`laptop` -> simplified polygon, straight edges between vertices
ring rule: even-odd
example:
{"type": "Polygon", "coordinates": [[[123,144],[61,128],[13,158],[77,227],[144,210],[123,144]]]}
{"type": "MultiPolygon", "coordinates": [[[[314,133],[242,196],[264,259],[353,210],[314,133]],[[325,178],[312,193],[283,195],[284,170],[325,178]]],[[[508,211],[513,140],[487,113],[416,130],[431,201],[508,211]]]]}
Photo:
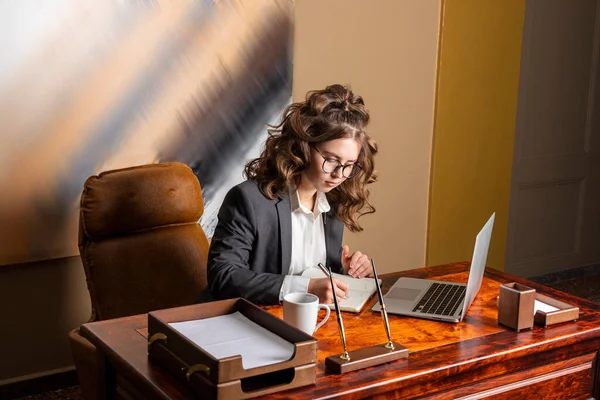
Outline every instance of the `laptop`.
{"type": "MultiPolygon", "coordinates": [[[[388,313],[456,323],[462,321],[473,301],[478,293],[481,286],[495,217],[494,212],[477,236],[467,284],[401,277],[397,280],[384,297],[386,309],[388,313]]],[[[371,310],[380,311],[379,302],[371,310]]]]}

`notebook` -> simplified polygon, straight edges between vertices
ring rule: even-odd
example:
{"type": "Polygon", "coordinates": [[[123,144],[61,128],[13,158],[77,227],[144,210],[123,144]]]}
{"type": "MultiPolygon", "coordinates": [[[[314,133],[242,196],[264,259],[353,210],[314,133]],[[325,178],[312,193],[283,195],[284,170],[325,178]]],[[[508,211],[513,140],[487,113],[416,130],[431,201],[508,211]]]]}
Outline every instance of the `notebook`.
{"type": "MultiPolygon", "coordinates": [[[[488,251],[495,217],[495,212],[486,223],[477,236],[467,284],[400,277],[385,295],[385,306],[388,313],[397,314],[456,323],[462,321],[466,313],[479,291],[483,278],[488,251]]],[[[378,303],[371,310],[380,311],[378,303]]]]}
{"type": "MultiPolygon", "coordinates": [[[[359,313],[365,304],[376,291],[375,279],[371,278],[354,278],[350,276],[333,273],[334,278],[343,281],[349,285],[349,290],[346,298],[339,301],[340,310],[343,311],[359,313]]],[[[309,268],[302,273],[302,276],[313,278],[326,278],[325,274],[318,268],[309,268]]],[[[330,304],[329,307],[334,310],[334,304],[330,304]]]]}

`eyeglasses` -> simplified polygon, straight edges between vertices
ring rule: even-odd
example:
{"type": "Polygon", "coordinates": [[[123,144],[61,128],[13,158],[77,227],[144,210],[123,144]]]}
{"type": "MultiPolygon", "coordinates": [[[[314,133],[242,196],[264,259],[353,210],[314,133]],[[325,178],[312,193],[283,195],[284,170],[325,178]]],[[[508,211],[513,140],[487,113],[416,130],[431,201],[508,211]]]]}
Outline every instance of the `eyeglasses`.
{"type": "Polygon", "coordinates": [[[330,158],[323,155],[316,146],[313,146],[315,149],[324,160],[322,166],[323,172],[330,174],[334,174],[341,168],[343,178],[349,179],[354,177],[360,172],[362,168],[358,164],[352,163],[344,165],[334,158],[330,158]]]}

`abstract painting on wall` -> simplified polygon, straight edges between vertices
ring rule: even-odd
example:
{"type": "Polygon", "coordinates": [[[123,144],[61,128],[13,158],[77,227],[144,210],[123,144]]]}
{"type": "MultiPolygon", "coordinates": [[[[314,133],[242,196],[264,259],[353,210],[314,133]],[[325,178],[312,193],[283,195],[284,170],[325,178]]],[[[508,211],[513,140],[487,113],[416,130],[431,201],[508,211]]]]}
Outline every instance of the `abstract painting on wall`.
{"type": "Polygon", "coordinates": [[[293,13],[291,0],[196,0],[174,1],[140,0],[101,1],[89,0],[22,1],[0,2],[0,47],[3,53],[0,70],[0,265],[4,265],[77,255],[78,210],[82,186],[87,177],[108,170],[157,162],[178,161],[190,166],[201,181],[206,209],[201,224],[210,238],[214,229],[218,209],[227,190],[243,180],[243,167],[246,161],[257,156],[266,137],[267,124],[277,123],[284,108],[291,100],[293,13]]]}

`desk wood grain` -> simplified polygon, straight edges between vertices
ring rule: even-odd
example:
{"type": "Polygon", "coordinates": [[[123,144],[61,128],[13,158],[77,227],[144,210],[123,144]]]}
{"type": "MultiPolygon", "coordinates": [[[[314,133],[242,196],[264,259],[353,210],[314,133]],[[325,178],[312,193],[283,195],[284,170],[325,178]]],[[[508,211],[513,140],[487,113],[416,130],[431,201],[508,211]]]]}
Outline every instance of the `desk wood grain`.
{"type": "MultiPolygon", "coordinates": [[[[410,349],[410,358],[341,375],[332,374],[325,370],[324,359],[342,350],[335,319],[331,318],[315,335],[319,346],[316,384],[275,394],[268,398],[294,398],[305,399],[338,397],[351,398],[377,397],[388,398],[434,397],[438,399],[474,396],[480,398],[498,395],[517,395],[523,399],[532,393],[550,398],[565,398],[565,391],[573,398],[599,397],[598,351],[600,347],[600,310],[598,305],[543,286],[487,268],[481,290],[462,323],[454,324],[389,315],[392,339],[410,349]],[[578,306],[581,311],[579,320],[546,328],[538,327],[518,333],[497,324],[496,300],[500,284],[512,281],[520,282],[556,299],[578,306]]],[[[93,342],[114,368],[117,378],[136,390],[143,398],[178,399],[192,398],[192,393],[147,358],[145,334],[147,315],[85,324],[81,330],[83,335],[93,342]]],[[[380,315],[369,310],[377,300],[375,295],[360,314],[343,313],[349,351],[387,341],[380,315]]],[[[382,276],[384,292],[401,276],[461,282],[466,282],[468,262],[407,271],[382,276]]],[[[264,308],[278,317],[283,316],[280,305],[264,308]]]]}

